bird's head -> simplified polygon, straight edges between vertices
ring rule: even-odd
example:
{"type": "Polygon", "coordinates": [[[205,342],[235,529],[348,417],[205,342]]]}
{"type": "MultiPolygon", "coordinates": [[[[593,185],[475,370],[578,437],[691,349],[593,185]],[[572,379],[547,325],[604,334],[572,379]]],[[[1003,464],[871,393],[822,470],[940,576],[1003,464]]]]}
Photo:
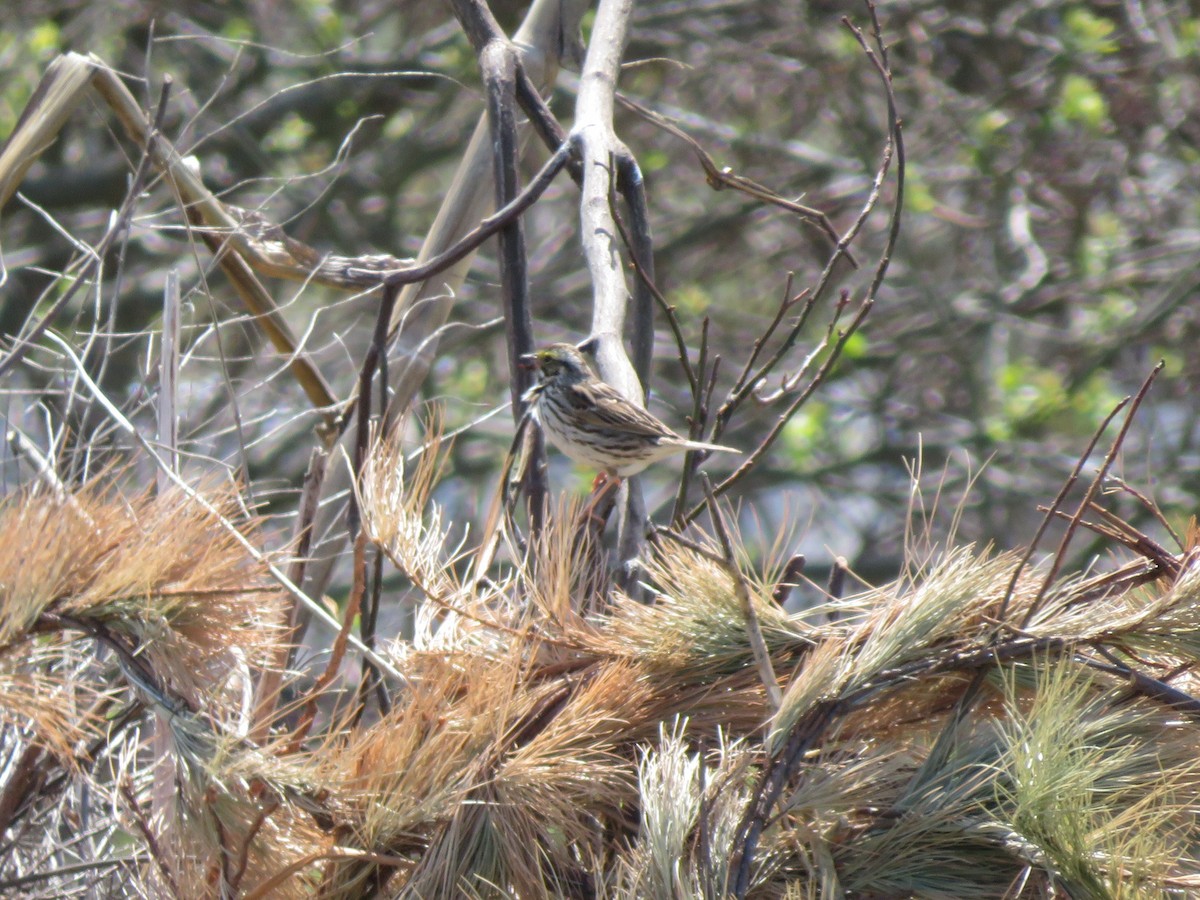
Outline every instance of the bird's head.
{"type": "Polygon", "coordinates": [[[541,350],[520,357],[519,364],[524,369],[538,371],[544,380],[553,379],[582,380],[591,376],[591,371],[582,353],[574,346],[568,343],[555,343],[541,350]]]}

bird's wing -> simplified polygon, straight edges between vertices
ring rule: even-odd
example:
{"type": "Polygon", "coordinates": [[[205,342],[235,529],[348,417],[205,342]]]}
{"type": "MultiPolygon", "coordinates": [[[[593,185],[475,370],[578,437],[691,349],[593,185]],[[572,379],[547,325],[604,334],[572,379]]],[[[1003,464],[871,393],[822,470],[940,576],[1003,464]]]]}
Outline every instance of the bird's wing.
{"type": "Polygon", "coordinates": [[[613,387],[597,379],[573,385],[571,400],[582,422],[592,425],[611,428],[624,433],[681,440],[678,436],[651,414],[625,398],[613,387]]]}

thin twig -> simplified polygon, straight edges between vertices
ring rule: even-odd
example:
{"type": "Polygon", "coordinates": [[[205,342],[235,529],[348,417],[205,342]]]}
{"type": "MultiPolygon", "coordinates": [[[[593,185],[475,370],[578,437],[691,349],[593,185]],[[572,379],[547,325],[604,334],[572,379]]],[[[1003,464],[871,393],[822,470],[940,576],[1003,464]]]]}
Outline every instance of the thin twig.
{"type": "MultiPolygon", "coordinates": [[[[714,190],[733,189],[768,204],[774,205],[797,215],[804,221],[814,226],[834,244],[838,243],[838,234],[826,215],[821,211],[785,198],[766,187],[748,178],[738,175],[727,167],[719,167],[699,142],[690,136],[671,119],[622,94],[617,94],[617,100],[624,106],[658,127],[687,143],[692,150],[705,173],[707,182],[714,190]]],[[[857,261],[847,251],[846,256],[851,265],[858,269],[857,261]]]]}
{"type": "MultiPolygon", "coordinates": [[[[810,382],[778,417],[774,426],[740,466],[714,488],[714,492],[720,497],[757,467],[795,413],[825,380],[839,359],[847,341],[855,333],[872,309],[873,299],[867,298],[860,305],[853,318],[845,330],[841,332],[828,357],[810,382]]],[[[684,524],[694,521],[703,509],[703,504],[698,504],[684,518],[684,524]]]]}
{"type": "Polygon", "coordinates": [[[651,274],[644,269],[634,250],[635,245],[616,207],[615,198],[615,190],[610,195],[610,210],[615,225],[623,243],[630,252],[630,262],[640,283],[644,284],[662,311],[670,328],[676,344],[678,358],[694,397],[699,388],[698,376],[690,361],[685,338],[675,309],[654,283],[651,274]]]}
{"type": "Polygon", "coordinates": [[[879,48],[878,56],[868,45],[861,31],[845,18],[841,21],[850,30],[879,75],[887,101],[888,117],[888,135],[872,188],[857,218],[841,239],[811,293],[800,321],[793,325],[777,350],[760,369],[734,392],[718,412],[715,434],[721,434],[732,411],[724,408],[731,403],[734,407],[744,401],[745,397],[782,359],[798,339],[810,309],[825,294],[839,257],[847,253],[849,245],[861,230],[878,201],[884,181],[894,157],[896,164],[896,186],[886,243],[865,296],[864,305],[872,305],[890,264],[901,226],[906,177],[906,157],[902,126],[896,104],[891,75],[886,63],[887,53],[874,5],[867,1],[867,7],[872,23],[874,40],[879,48]]]}
{"type": "MultiPolygon", "coordinates": [[[[375,365],[368,366],[366,360],[359,375],[358,403],[355,408],[356,429],[354,439],[354,485],[361,485],[362,471],[371,445],[371,380],[375,369],[379,369],[379,412],[385,414],[388,394],[388,327],[401,289],[389,283],[383,290],[368,356],[375,365]]],[[[366,584],[366,547],[359,539],[362,517],[358,491],[350,491],[346,514],[347,531],[354,542],[354,569],[355,591],[349,603],[360,609],[367,595],[366,584]]],[[[379,580],[383,573],[382,560],[377,558],[376,590],[372,590],[365,612],[359,623],[363,646],[374,649],[374,624],[378,618],[379,580]]],[[[362,677],[359,684],[360,694],[373,682],[379,686],[379,698],[385,708],[390,702],[378,671],[365,656],[362,660],[362,677]]],[[[335,643],[335,656],[339,649],[335,643]]]]}
{"type": "MultiPolygon", "coordinates": [[[[710,319],[706,315],[702,321],[699,351],[695,376],[692,380],[693,407],[689,422],[689,439],[699,440],[706,423],[706,412],[704,403],[702,383],[707,363],[708,343],[710,319]]],[[[671,523],[680,523],[685,510],[692,477],[700,463],[700,457],[693,451],[688,451],[685,455],[671,517],[671,523]]]]}
{"type": "MultiPolygon", "coordinates": [[[[308,608],[289,595],[287,599],[286,630],[272,651],[272,662],[265,667],[256,689],[254,723],[250,737],[259,743],[266,737],[277,706],[285,672],[291,665],[302,635],[307,626],[310,616],[308,608]]],[[[296,584],[302,583],[312,541],[313,523],[328,459],[327,447],[317,446],[310,454],[309,464],[303,479],[295,529],[290,543],[292,557],[288,572],[289,579],[296,584]]]]}
{"type": "MultiPolygon", "coordinates": [[[[387,332],[399,292],[397,287],[389,285],[384,288],[376,318],[371,346],[365,356],[359,372],[357,395],[358,401],[355,406],[356,431],[353,449],[352,470],[355,484],[359,484],[370,441],[370,386],[380,361],[386,354],[387,332]]],[[[361,513],[357,491],[351,491],[347,512],[347,528],[352,539],[356,538],[361,524],[361,513]]]]}
{"type": "Polygon", "coordinates": [[[1130,692],[1149,697],[1175,710],[1186,713],[1194,719],[1200,719],[1200,699],[1167,684],[1118,660],[1102,648],[1096,648],[1113,661],[1110,666],[1081,656],[1080,661],[1085,665],[1098,671],[1106,672],[1128,680],[1130,692]]]}
{"type": "Polygon", "coordinates": [[[385,274],[380,283],[387,285],[405,285],[425,281],[468,256],[484,242],[533,205],[569,160],[573,151],[572,145],[567,143],[560,146],[518,196],[510,203],[484,219],[473,229],[444,251],[423,263],[394,270],[385,274]]]}
{"type": "Polygon", "coordinates": [[[270,816],[279,808],[280,804],[279,800],[272,800],[259,811],[251,825],[240,839],[235,865],[227,883],[228,889],[232,896],[237,896],[242,879],[245,874],[249,858],[250,850],[256,837],[270,816]]]}
{"type": "Polygon", "coordinates": [[[7,356],[0,360],[0,378],[21,360],[50,327],[62,311],[73,299],[77,292],[99,268],[111,248],[129,227],[136,206],[141,197],[151,166],[151,147],[161,133],[172,85],[171,78],[164,78],[160,92],[159,101],[145,150],[140,158],[128,191],[116,215],[99,243],[75,278],[27,334],[17,339],[7,356]]]}
{"type": "Polygon", "coordinates": [[[38,479],[48,487],[57,503],[62,504],[69,504],[80,514],[86,515],[75,499],[66,489],[53,464],[25,434],[15,427],[10,427],[6,436],[15,457],[25,459],[33,468],[38,479]]]}
{"type": "MultiPolygon", "coordinates": [[[[363,615],[360,631],[364,644],[374,650],[376,646],[376,637],[379,613],[382,601],[384,556],[379,548],[375,547],[372,552],[373,563],[367,609],[363,615]]],[[[362,663],[362,681],[367,692],[373,687],[381,716],[388,716],[392,708],[392,699],[387,685],[373,665],[364,659],[362,663]]],[[[365,711],[365,692],[362,707],[365,711]]]]}
{"type": "Polygon", "coordinates": [[[797,302],[808,296],[809,301],[801,312],[798,324],[802,329],[815,304],[811,291],[804,289],[793,296],[792,289],[795,274],[788,271],[782,298],[771,321],[765,331],[755,339],[751,352],[731,390],[731,398],[741,394],[743,399],[762,376],[751,379],[750,374],[766,343],[773,335],[785,316],[797,302]],[[751,386],[743,395],[743,389],[749,384],[751,386]]]}
{"type": "Polygon", "coordinates": [[[352,628],[354,620],[358,615],[365,590],[365,552],[368,538],[365,531],[361,530],[356,534],[353,549],[352,584],[343,614],[341,626],[332,646],[326,667],[309,690],[300,721],[293,733],[292,740],[298,744],[307,735],[315,720],[318,700],[337,677],[344,656],[347,643],[353,637],[352,628]]]}
{"type": "Polygon", "coordinates": [[[1039,608],[1065,561],[1067,550],[1082,517],[1091,504],[1108,471],[1114,463],[1138,409],[1156,378],[1166,365],[1161,360],[1151,371],[1133,398],[1122,424],[1110,447],[1100,468],[1089,485],[1060,542],[1057,552],[1038,592],[1022,620],[1021,629],[1027,627],[1039,608]]]}
{"type": "MultiPolygon", "coordinates": [[[[32,896],[17,890],[40,882],[100,871],[106,869],[128,866],[131,871],[138,871],[148,860],[147,855],[129,854],[106,859],[95,859],[79,863],[64,865],[45,871],[38,871],[0,880],[0,892],[14,891],[10,896],[32,896]]],[[[35,896],[48,896],[40,893],[35,896]]],[[[177,890],[174,896],[179,896],[177,890]]]]}
{"type": "Polygon", "coordinates": [[[533,443],[541,440],[540,428],[528,409],[516,425],[514,435],[497,480],[497,486],[480,529],[481,538],[471,565],[471,579],[476,584],[486,577],[505,529],[516,542],[523,545],[524,541],[513,519],[520,486],[528,477],[528,468],[536,457],[538,464],[545,466],[545,452],[534,455],[533,443]],[[514,468],[519,461],[521,468],[514,474],[514,468]]]}
{"type": "Polygon", "coordinates": [[[1145,494],[1129,484],[1119,476],[1109,475],[1109,481],[1114,484],[1121,490],[1131,495],[1155,518],[1181,550],[1185,548],[1183,539],[1167,519],[1158,505],[1145,494]]]}
{"type": "Polygon", "coordinates": [[[699,764],[697,768],[698,779],[697,792],[699,803],[697,837],[699,866],[702,878],[702,887],[704,900],[715,900],[716,896],[713,874],[710,828],[712,799],[708,796],[706,747],[702,737],[696,751],[699,764]]]}
{"type": "Polygon", "coordinates": [[[315,364],[301,349],[280,311],[274,308],[271,296],[258,278],[253,268],[241,254],[230,251],[226,242],[218,235],[205,228],[199,209],[193,206],[185,206],[185,220],[194,234],[198,235],[210,252],[244,307],[250,312],[252,321],[261,329],[276,350],[288,359],[288,368],[314,408],[320,411],[322,432],[332,432],[336,429],[339,412],[339,404],[332,390],[315,364]]]}
{"type": "Polygon", "coordinates": [[[119,792],[128,806],[137,828],[162,879],[172,896],[177,897],[181,896],[178,886],[168,866],[157,837],[142,813],[131,780],[127,777],[121,777],[119,785],[119,792]]]}
{"type": "Polygon", "coordinates": [[[1087,445],[1076,461],[1075,465],[1047,510],[1029,545],[1014,569],[998,608],[995,617],[1000,623],[1004,621],[1022,573],[1036,552],[1041,540],[1069,492],[1076,482],[1086,462],[1090,457],[1101,436],[1115,417],[1129,402],[1131,398],[1127,397],[1117,403],[1094,432],[1087,445]]]}
{"type": "Polygon", "coordinates": [[[725,557],[712,551],[708,548],[670,528],[665,528],[652,525],[650,535],[652,539],[664,537],[700,556],[719,565],[724,565],[726,561],[725,557]]]}
{"type": "MultiPolygon", "coordinates": [[[[880,77],[887,103],[890,141],[884,152],[884,164],[881,168],[881,175],[886,173],[888,161],[893,151],[896,164],[895,192],[891,209],[887,241],[867,292],[869,299],[876,296],[888,269],[900,232],[906,187],[906,152],[901,118],[899,114],[892,81],[892,74],[888,66],[888,44],[883,40],[881,26],[873,0],[865,0],[872,26],[873,38],[879,52],[878,58],[866,41],[861,31],[843,17],[843,23],[854,35],[880,77]]],[[[882,181],[878,179],[872,193],[877,191],[882,181]]]]}
{"type": "Polygon", "coordinates": [[[722,514],[713,491],[712,485],[706,473],[701,473],[701,482],[703,486],[712,523],[722,550],[724,567],[734,579],[735,591],[742,611],[750,647],[772,710],[778,712],[782,703],[782,694],[762,632],[748,584],[735,557],[722,514]]]}
{"type": "MultiPolygon", "coordinates": [[[[1108,536],[1116,542],[1128,547],[1156,564],[1160,569],[1173,575],[1179,575],[1179,565],[1176,555],[1128,522],[1093,501],[1088,507],[1106,521],[1106,525],[1081,520],[1081,524],[1100,534],[1108,536]]],[[[1058,516],[1066,518],[1065,514],[1060,511],[1058,516]]]]}

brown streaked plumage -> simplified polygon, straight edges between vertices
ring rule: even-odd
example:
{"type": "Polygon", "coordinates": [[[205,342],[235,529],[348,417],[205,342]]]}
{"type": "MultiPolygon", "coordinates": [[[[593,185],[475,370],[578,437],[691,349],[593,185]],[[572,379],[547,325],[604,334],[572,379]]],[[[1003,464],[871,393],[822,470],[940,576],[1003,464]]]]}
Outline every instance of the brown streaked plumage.
{"type": "Polygon", "coordinates": [[[698,450],[740,453],[734,448],[688,440],[678,435],[648,412],[625,398],[614,388],[597,377],[576,346],[557,342],[542,350],[521,357],[521,366],[539,371],[542,380],[529,392],[534,411],[548,439],[568,457],[612,476],[624,478],[638,473],[652,463],[671,455],[689,450],[698,450]]]}

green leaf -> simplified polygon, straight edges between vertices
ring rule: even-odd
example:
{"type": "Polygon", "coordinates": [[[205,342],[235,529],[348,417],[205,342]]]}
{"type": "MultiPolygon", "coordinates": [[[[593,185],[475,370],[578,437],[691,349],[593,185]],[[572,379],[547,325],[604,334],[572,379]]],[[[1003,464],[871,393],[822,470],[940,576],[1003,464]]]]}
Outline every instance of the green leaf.
{"type": "Polygon", "coordinates": [[[1012,120],[1010,115],[1002,109],[994,108],[988,110],[975,118],[972,124],[972,131],[978,143],[985,146],[989,145],[995,142],[997,136],[1012,120]]]}
{"type": "Polygon", "coordinates": [[[639,164],[644,172],[652,172],[661,170],[667,167],[671,159],[668,153],[661,150],[652,148],[644,151],[639,154],[639,164]]]}
{"type": "Polygon", "coordinates": [[[928,213],[936,207],[936,201],[927,183],[916,173],[910,170],[907,185],[906,205],[913,213],[928,213]]]}
{"type": "Polygon", "coordinates": [[[289,154],[297,152],[305,146],[311,138],[313,131],[312,125],[295,113],[291,113],[280,122],[266,137],[263,143],[266,148],[272,151],[289,154]]]}
{"type": "Polygon", "coordinates": [[[668,299],[671,304],[684,313],[695,314],[700,314],[706,311],[712,303],[712,296],[700,285],[694,283],[682,286],[676,291],[672,292],[668,299]]]}
{"type": "Polygon", "coordinates": [[[1081,124],[1094,131],[1098,131],[1108,121],[1109,113],[1107,102],[1090,79],[1085,76],[1077,74],[1070,74],[1064,80],[1056,112],[1065,122],[1081,124]]]}
{"type": "Polygon", "coordinates": [[[859,330],[854,333],[845,341],[842,352],[842,358],[848,360],[854,360],[863,358],[867,353],[869,349],[869,340],[863,331],[859,330]]]}
{"type": "Polygon", "coordinates": [[[242,16],[229,16],[223,23],[220,32],[221,36],[231,41],[244,42],[252,41],[255,36],[254,26],[249,20],[242,16]]]}
{"type": "Polygon", "coordinates": [[[55,22],[48,20],[43,20],[28,32],[27,45],[29,50],[32,54],[42,58],[61,52],[61,31],[55,22]]]}
{"type": "Polygon", "coordinates": [[[1115,53],[1120,48],[1113,36],[1116,30],[1116,24],[1108,19],[1097,15],[1084,7],[1076,7],[1067,11],[1063,19],[1066,30],[1065,40],[1070,48],[1082,54],[1097,54],[1101,55],[1115,53]]]}
{"type": "Polygon", "coordinates": [[[829,409],[825,404],[813,401],[805,405],[785,424],[780,436],[780,443],[791,458],[798,462],[809,458],[827,443],[829,415],[829,409]]]}

